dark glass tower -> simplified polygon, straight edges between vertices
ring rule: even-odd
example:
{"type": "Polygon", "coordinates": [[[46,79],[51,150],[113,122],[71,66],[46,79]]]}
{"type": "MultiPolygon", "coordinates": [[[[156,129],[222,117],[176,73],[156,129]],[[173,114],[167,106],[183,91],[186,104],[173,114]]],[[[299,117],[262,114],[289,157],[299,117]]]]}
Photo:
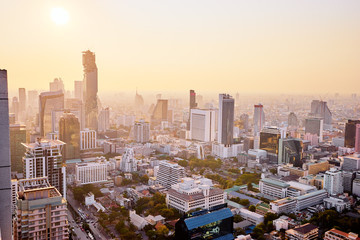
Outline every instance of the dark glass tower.
{"type": "Polygon", "coordinates": [[[196,94],[194,90],[190,90],[190,102],[189,117],[187,125],[187,130],[190,130],[190,123],[191,113],[191,109],[193,109],[197,107],[196,98],[196,94]]]}
{"type": "Polygon", "coordinates": [[[218,141],[220,144],[224,144],[225,146],[229,146],[233,144],[233,139],[234,117],[234,100],[230,95],[226,94],[219,94],[219,104],[218,125],[218,141]]]}
{"type": "Polygon", "coordinates": [[[360,124],[360,120],[348,120],[348,123],[346,123],[345,132],[345,147],[352,148],[356,147],[355,146],[356,128],[356,124],[360,124]]]}

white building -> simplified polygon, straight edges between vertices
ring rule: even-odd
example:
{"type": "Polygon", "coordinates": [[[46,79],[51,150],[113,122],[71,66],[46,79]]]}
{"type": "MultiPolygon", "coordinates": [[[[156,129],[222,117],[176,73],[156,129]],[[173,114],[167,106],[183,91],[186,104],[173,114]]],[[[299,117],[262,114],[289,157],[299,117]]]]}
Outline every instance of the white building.
{"type": "Polygon", "coordinates": [[[134,140],[139,143],[145,143],[149,141],[150,139],[150,126],[149,122],[145,122],[142,118],[140,121],[134,123],[134,140]]]}
{"type": "Polygon", "coordinates": [[[159,162],[159,169],[156,176],[157,178],[156,182],[164,187],[168,189],[174,184],[178,183],[179,182],[181,178],[185,177],[185,172],[184,167],[180,166],[176,163],[165,160],[159,162]]]}
{"type": "Polygon", "coordinates": [[[240,215],[243,219],[247,220],[256,225],[257,225],[263,222],[264,220],[264,216],[260,214],[250,211],[244,208],[241,208],[240,211],[240,215]]]}
{"type": "Polygon", "coordinates": [[[101,132],[106,132],[110,127],[110,113],[109,108],[105,108],[100,111],[98,118],[98,131],[101,132]]]}
{"type": "Polygon", "coordinates": [[[137,171],[137,161],[134,156],[134,152],[133,148],[126,148],[126,150],[122,157],[120,165],[120,170],[124,172],[133,172],[137,171]]]}
{"type": "Polygon", "coordinates": [[[243,152],[243,144],[234,144],[227,146],[226,146],[223,144],[218,143],[214,142],[212,145],[212,154],[215,156],[223,159],[224,158],[237,157],[238,154],[242,152],[243,152]]]}
{"type": "Polygon", "coordinates": [[[290,185],[288,183],[281,181],[273,179],[268,178],[264,178],[260,180],[259,184],[260,192],[265,195],[273,197],[278,198],[278,199],[287,197],[287,189],[288,189],[290,185]]]}
{"type": "Polygon", "coordinates": [[[80,150],[85,150],[92,149],[96,148],[96,140],[97,136],[96,135],[96,131],[94,130],[84,129],[86,130],[80,131],[80,150]]]}
{"type": "Polygon", "coordinates": [[[331,168],[328,172],[327,170],[324,176],[324,189],[328,191],[329,195],[335,195],[342,194],[344,190],[343,189],[343,173],[335,168],[331,168]]]}
{"type": "Polygon", "coordinates": [[[291,197],[286,197],[288,198],[285,198],[270,202],[270,206],[273,211],[278,214],[283,213],[289,213],[293,212],[296,208],[297,200],[291,197]]]}
{"type": "Polygon", "coordinates": [[[77,163],[75,167],[76,177],[76,182],[81,185],[84,184],[97,183],[107,181],[107,161],[105,160],[97,160],[96,162],[82,163],[77,163]]]}
{"type": "Polygon", "coordinates": [[[215,129],[216,127],[216,111],[213,109],[191,109],[190,116],[190,125],[191,139],[194,140],[205,142],[210,142],[215,141],[216,137],[215,129]]]}
{"type": "Polygon", "coordinates": [[[274,226],[276,231],[281,231],[279,230],[283,229],[287,230],[288,228],[289,223],[288,220],[281,217],[280,218],[273,220],[273,226],[274,226]]]}
{"type": "Polygon", "coordinates": [[[91,192],[89,192],[85,197],[85,206],[89,206],[94,204],[96,202],[94,196],[95,195],[91,192]]]}
{"type": "Polygon", "coordinates": [[[223,190],[214,188],[212,188],[213,185],[211,179],[203,178],[196,180],[192,178],[186,177],[187,178],[182,178],[180,183],[175,184],[171,186],[166,195],[166,201],[167,205],[176,209],[184,213],[190,211],[190,210],[199,208],[204,209],[208,209],[216,205],[223,204],[225,201],[226,196],[223,190]]]}
{"type": "Polygon", "coordinates": [[[324,198],[325,198],[329,195],[328,194],[324,189],[316,191],[294,198],[297,200],[296,210],[300,211],[309,207],[317,205],[322,203],[324,198]]]}
{"type": "Polygon", "coordinates": [[[139,229],[141,230],[142,229],[148,224],[150,224],[145,220],[146,219],[142,217],[137,214],[136,214],[135,210],[131,211],[130,209],[129,214],[130,222],[139,229]]]}
{"type": "Polygon", "coordinates": [[[346,199],[342,199],[334,197],[331,197],[323,199],[325,208],[329,209],[331,208],[335,208],[337,212],[342,212],[346,209],[350,210],[351,206],[349,201],[346,199]]]}
{"type": "Polygon", "coordinates": [[[313,186],[306,184],[301,183],[294,181],[291,181],[287,182],[290,186],[287,191],[287,196],[298,197],[296,196],[304,195],[311,192],[315,191],[318,189],[314,186],[313,186]]]}

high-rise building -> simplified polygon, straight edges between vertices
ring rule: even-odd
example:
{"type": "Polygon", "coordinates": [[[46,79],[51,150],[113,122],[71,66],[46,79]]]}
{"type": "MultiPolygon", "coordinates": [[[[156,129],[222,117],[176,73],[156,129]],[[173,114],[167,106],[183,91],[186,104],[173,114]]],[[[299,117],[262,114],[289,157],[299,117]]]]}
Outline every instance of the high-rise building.
{"type": "Polygon", "coordinates": [[[152,127],[158,126],[159,125],[164,121],[168,121],[168,100],[164,99],[158,99],[155,107],[151,117],[151,123],[152,127]]]}
{"type": "Polygon", "coordinates": [[[39,95],[39,118],[40,136],[44,137],[48,134],[53,131],[53,111],[59,110],[63,110],[64,108],[64,93],[61,91],[58,91],[54,92],[44,92],[39,95]]]}
{"type": "Polygon", "coordinates": [[[85,127],[93,130],[97,130],[97,126],[98,122],[97,118],[98,116],[98,99],[97,95],[98,89],[98,78],[97,67],[95,61],[95,54],[88,50],[83,52],[83,57],[82,55],[84,70],[84,93],[83,97],[85,106],[85,127]]]}
{"type": "Polygon", "coordinates": [[[80,131],[80,150],[87,150],[96,148],[96,141],[97,135],[95,130],[83,129],[85,130],[80,131]]]}
{"type": "Polygon", "coordinates": [[[345,171],[351,171],[351,172],[360,170],[360,154],[356,153],[356,154],[344,156],[343,164],[342,165],[342,169],[345,171]]]}
{"type": "Polygon", "coordinates": [[[305,134],[309,133],[310,134],[314,134],[318,136],[319,137],[319,141],[322,142],[323,140],[323,128],[324,130],[323,119],[321,118],[308,118],[306,119],[305,120],[305,134]]]}
{"type": "Polygon", "coordinates": [[[18,99],[17,97],[13,97],[12,100],[11,108],[11,112],[15,114],[15,121],[19,121],[20,108],[18,99]]]}
{"type": "Polygon", "coordinates": [[[265,123],[265,116],[263,108],[263,105],[259,103],[260,104],[254,105],[254,115],[253,119],[254,123],[254,136],[257,136],[264,127],[265,123]]]}
{"type": "Polygon", "coordinates": [[[157,177],[156,182],[164,187],[168,189],[174,184],[178,183],[179,182],[181,178],[185,177],[185,172],[184,167],[180,166],[176,163],[165,160],[159,162],[159,169],[157,173],[157,177]]]}
{"type": "Polygon", "coordinates": [[[17,215],[14,228],[14,239],[69,239],[67,212],[67,203],[65,199],[54,186],[49,183],[46,177],[40,177],[42,178],[22,179],[17,182],[18,187],[16,203],[17,201],[17,215]]]}
{"type": "Polygon", "coordinates": [[[189,106],[189,117],[187,125],[187,129],[190,130],[191,113],[191,110],[197,107],[196,98],[196,94],[194,90],[190,90],[190,96],[189,94],[190,99],[189,106]]]}
{"type": "Polygon", "coordinates": [[[80,124],[80,128],[82,131],[85,127],[85,117],[84,108],[83,104],[81,100],[76,98],[69,98],[65,99],[65,109],[76,115],[78,117],[80,124]]]}
{"type": "Polygon", "coordinates": [[[318,100],[313,100],[311,104],[311,109],[310,116],[318,118],[322,118],[324,121],[324,128],[327,129],[331,129],[332,119],[332,114],[330,110],[327,105],[327,102],[318,100]]]}
{"type": "Polygon", "coordinates": [[[288,126],[297,127],[298,125],[298,120],[296,114],[293,112],[291,112],[288,117],[288,126]]]}
{"type": "Polygon", "coordinates": [[[38,105],[38,100],[39,96],[38,91],[34,90],[29,90],[28,93],[28,104],[29,106],[33,106],[38,105]]]}
{"type": "Polygon", "coordinates": [[[84,93],[83,85],[83,81],[74,81],[74,98],[78,99],[82,101],[83,101],[83,91],[84,93]]]}
{"type": "Polygon", "coordinates": [[[340,171],[334,168],[329,169],[331,170],[325,172],[324,179],[324,188],[329,194],[330,195],[335,195],[342,194],[343,192],[343,173],[340,171]]]}
{"type": "Polygon", "coordinates": [[[103,109],[102,109],[99,114],[98,121],[98,131],[101,132],[106,132],[110,127],[110,112],[108,107],[103,109]]]}
{"type": "Polygon", "coordinates": [[[190,127],[191,139],[194,140],[205,142],[210,142],[214,141],[216,137],[215,133],[216,123],[216,111],[213,109],[191,109],[190,112],[191,113],[190,118],[190,127]]]}
{"type": "MultiPolygon", "coordinates": [[[[26,104],[26,92],[25,88],[19,88],[19,109],[22,115],[26,112],[27,105],[26,104]]],[[[24,118],[23,120],[25,120],[24,118]]]]}
{"type": "Polygon", "coordinates": [[[292,164],[296,167],[302,167],[302,161],[303,143],[301,139],[287,138],[283,139],[279,139],[279,145],[278,160],[278,164],[288,164],[288,163],[292,164]]]}
{"type": "Polygon", "coordinates": [[[139,108],[141,109],[144,105],[144,101],[143,97],[139,94],[138,95],[138,91],[136,89],[135,102],[134,100],[135,108],[139,109],[139,108]]]}
{"type": "Polygon", "coordinates": [[[64,158],[67,159],[76,159],[80,158],[80,124],[78,119],[74,114],[70,113],[64,113],[59,122],[59,139],[65,143],[64,150],[64,158]]]}
{"type": "Polygon", "coordinates": [[[356,125],[359,124],[360,124],[360,120],[348,120],[345,127],[345,147],[352,148],[356,147],[355,146],[356,130],[356,125]]]}
{"type": "Polygon", "coordinates": [[[140,121],[134,123],[134,140],[139,143],[145,143],[149,141],[150,139],[150,126],[149,122],[145,122],[142,118],[140,121]]]}
{"type": "Polygon", "coordinates": [[[25,155],[23,158],[23,170],[24,178],[30,178],[47,177],[50,184],[58,189],[61,194],[66,198],[66,165],[62,155],[63,145],[64,147],[65,143],[59,140],[54,140],[38,139],[35,143],[23,144],[26,149],[25,155]]]}
{"type": "Polygon", "coordinates": [[[12,232],[11,201],[11,173],[10,148],[9,119],[8,96],[7,71],[0,69],[0,134],[1,138],[0,143],[0,232],[2,239],[12,239],[12,232]]]}
{"type": "Polygon", "coordinates": [[[239,126],[240,129],[244,129],[246,133],[247,131],[248,133],[249,127],[249,115],[244,113],[240,115],[240,119],[239,126]]]}
{"type": "Polygon", "coordinates": [[[65,93],[64,85],[62,79],[60,78],[55,78],[54,81],[49,83],[50,89],[50,91],[54,92],[61,91],[64,93],[65,93]]]}
{"type": "Polygon", "coordinates": [[[75,167],[76,179],[76,183],[80,185],[85,184],[98,183],[107,181],[107,161],[105,160],[98,160],[95,162],[81,163],[77,163],[75,167]]]}
{"type": "Polygon", "coordinates": [[[11,124],[10,127],[10,142],[11,162],[11,170],[13,171],[22,172],[22,157],[24,156],[25,150],[25,149],[21,143],[27,142],[26,141],[26,129],[24,125],[16,124],[11,124]]]}
{"type": "Polygon", "coordinates": [[[355,152],[360,153],[360,124],[356,124],[356,128],[355,139],[355,152]]]}
{"type": "Polygon", "coordinates": [[[226,146],[229,146],[233,144],[234,119],[234,100],[230,95],[226,94],[219,94],[219,103],[218,124],[218,140],[217,138],[218,143],[223,144],[226,146]]]}
{"type": "Polygon", "coordinates": [[[135,159],[134,152],[133,148],[126,148],[125,152],[122,157],[120,165],[120,170],[122,170],[124,172],[136,172],[137,170],[137,160],[135,159]]]}
{"type": "Polygon", "coordinates": [[[267,128],[263,128],[260,132],[260,149],[265,150],[269,153],[278,154],[279,148],[279,141],[281,137],[281,134],[280,129],[276,128],[269,127],[267,128]]]}

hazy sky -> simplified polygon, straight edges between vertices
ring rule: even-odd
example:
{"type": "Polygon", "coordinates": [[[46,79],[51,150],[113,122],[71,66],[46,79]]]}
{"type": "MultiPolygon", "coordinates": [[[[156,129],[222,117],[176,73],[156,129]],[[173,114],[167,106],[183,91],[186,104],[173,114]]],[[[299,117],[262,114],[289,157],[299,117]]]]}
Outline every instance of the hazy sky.
{"type": "Polygon", "coordinates": [[[74,80],[82,80],[82,71],[81,52],[88,49],[95,52],[99,75],[99,91],[110,91],[147,90],[183,90],[194,89],[201,91],[276,92],[291,93],[310,92],[333,92],[346,93],[359,92],[360,86],[360,0],[330,0],[285,0],[281,1],[263,0],[233,0],[181,0],[177,1],[165,0],[130,0],[126,1],[116,0],[95,1],[91,0],[48,1],[32,0],[0,0],[0,67],[8,70],[10,88],[24,87],[28,89],[49,89],[49,81],[56,77],[62,77],[66,88],[72,90],[74,80]],[[58,25],[51,20],[51,10],[55,7],[62,7],[68,11],[70,18],[68,24],[58,25]]]}

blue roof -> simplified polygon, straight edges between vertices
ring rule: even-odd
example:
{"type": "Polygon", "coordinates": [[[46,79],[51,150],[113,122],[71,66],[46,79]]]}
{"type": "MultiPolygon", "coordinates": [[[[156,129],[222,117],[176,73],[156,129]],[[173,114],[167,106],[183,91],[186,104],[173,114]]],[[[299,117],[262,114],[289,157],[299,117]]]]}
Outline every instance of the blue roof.
{"type": "Polygon", "coordinates": [[[234,240],[234,238],[233,234],[229,234],[231,233],[224,235],[214,239],[215,240],[234,240]]]}
{"type": "Polygon", "coordinates": [[[216,221],[222,220],[234,216],[229,208],[225,208],[210,213],[194,217],[189,218],[184,220],[185,223],[189,231],[190,230],[195,229],[202,226],[212,223],[216,221]]]}

